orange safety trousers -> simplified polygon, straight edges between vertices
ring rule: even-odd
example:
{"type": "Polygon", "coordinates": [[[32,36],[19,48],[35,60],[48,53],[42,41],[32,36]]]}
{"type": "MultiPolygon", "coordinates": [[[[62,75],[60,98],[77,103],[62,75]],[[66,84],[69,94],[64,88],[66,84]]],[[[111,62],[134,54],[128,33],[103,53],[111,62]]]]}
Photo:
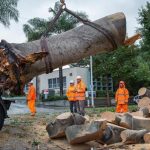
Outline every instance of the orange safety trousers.
{"type": "Polygon", "coordinates": [[[116,112],[119,113],[123,113],[128,112],[128,104],[117,104],[116,108],[116,112]]]}
{"type": "Polygon", "coordinates": [[[29,100],[28,103],[28,107],[31,113],[34,113],[32,114],[36,113],[35,102],[35,100],[29,100]]]}

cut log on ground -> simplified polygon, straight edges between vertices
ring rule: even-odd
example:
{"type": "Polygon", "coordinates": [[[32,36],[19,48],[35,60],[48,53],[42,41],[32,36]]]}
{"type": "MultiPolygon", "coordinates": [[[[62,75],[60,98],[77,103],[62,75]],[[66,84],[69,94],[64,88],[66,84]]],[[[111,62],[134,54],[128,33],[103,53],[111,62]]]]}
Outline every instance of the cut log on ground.
{"type": "Polygon", "coordinates": [[[74,125],[67,128],[65,132],[66,134],[67,139],[70,144],[76,144],[83,143],[95,140],[100,138],[102,135],[106,127],[106,120],[100,120],[98,121],[93,121],[90,123],[82,125],[74,125]]]}
{"type": "Polygon", "coordinates": [[[143,87],[139,89],[138,94],[140,96],[145,97],[149,97],[150,99],[150,90],[144,87],[143,87]]]}
{"type": "Polygon", "coordinates": [[[132,129],[132,119],[133,119],[131,114],[129,113],[125,113],[121,118],[120,124],[119,125],[126,128],[131,129],[132,129]]]}
{"type": "Polygon", "coordinates": [[[150,143],[150,132],[149,132],[144,135],[144,139],[145,143],[150,143]]]}
{"type": "Polygon", "coordinates": [[[122,143],[123,142],[125,144],[135,144],[144,143],[144,136],[147,132],[148,134],[148,131],[144,129],[145,130],[130,130],[128,129],[121,132],[122,143]]]}
{"type": "MultiPolygon", "coordinates": [[[[37,40],[32,42],[17,44],[10,44],[3,41],[0,43],[3,47],[0,50],[2,52],[9,49],[9,53],[13,61],[6,63],[5,62],[6,66],[0,64],[0,71],[1,69],[0,75],[3,80],[7,81],[7,85],[2,85],[6,88],[12,87],[16,92],[16,87],[21,84],[24,88],[24,84],[31,80],[34,77],[53,70],[59,67],[69,64],[77,62],[82,59],[86,57],[100,53],[109,52],[114,50],[118,47],[125,44],[124,43],[126,35],[126,22],[125,17],[123,13],[117,13],[112,15],[96,20],[95,23],[99,25],[101,32],[87,25],[83,25],[61,34],[49,37],[45,39],[44,44],[45,49],[41,45],[41,40],[37,40]],[[34,58],[35,62],[33,61],[26,61],[26,59],[30,54],[36,56],[34,58]],[[38,56],[34,53],[42,53],[39,58],[35,58],[38,56]],[[46,52],[50,55],[47,55],[46,59],[43,59],[46,52]],[[8,70],[9,66],[11,68],[9,72],[8,70]],[[44,50],[48,51],[43,53],[44,50]],[[17,75],[16,73],[17,70],[17,75]],[[45,61],[46,60],[46,64],[45,61]]],[[[4,59],[3,55],[0,54],[1,59],[4,59]]]]}
{"type": "Polygon", "coordinates": [[[84,123],[86,119],[82,116],[78,114],[74,114],[72,115],[71,113],[67,112],[68,113],[64,113],[56,117],[55,121],[51,123],[48,124],[46,128],[46,129],[48,133],[50,138],[58,138],[63,137],[65,136],[65,132],[66,128],[72,125],[77,124],[84,124],[84,123]]]}
{"type": "Polygon", "coordinates": [[[143,117],[143,114],[139,111],[135,111],[137,112],[131,112],[130,114],[133,116],[143,117]]]}
{"type": "Polygon", "coordinates": [[[102,137],[100,139],[96,140],[98,142],[102,144],[112,144],[117,143],[122,141],[120,135],[122,131],[126,130],[127,129],[122,127],[109,123],[107,123],[107,126],[104,132],[103,133],[102,137]]]}
{"type": "Polygon", "coordinates": [[[141,116],[146,117],[150,117],[149,110],[147,107],[142,107],[144,108],[140,108],[139,112],[141,116]]]}
{"type": "Polygon", "coordinates": [[[115,113],[113,112],[108,112],[110,111],[106,112],[102,112],[100,115],[101,120],[102,119],[106,119],[108,121],[106,122],[115,123],[115,113]]]}
{"type": "Polygon", "coordinates": [[[134,130],[138,130],[145,129],[150,130],[150,118],[139,117],[137,116],[133,116],[133,128],[134,130]]]}
{"type": "Polygon", "coordinates": [[[138,107],[140,108],[147,107],[149,110],[150,112],[150,98],[146,97],[144,97],[141,99],[140,100],[138,103],[138,107]]]}
{"type": "Polygon", "coordinates": [[[118,125],[120,124],[122,116],[122,114],[119,114],[119,113],[115,115],[115,124],[118,125]]]}

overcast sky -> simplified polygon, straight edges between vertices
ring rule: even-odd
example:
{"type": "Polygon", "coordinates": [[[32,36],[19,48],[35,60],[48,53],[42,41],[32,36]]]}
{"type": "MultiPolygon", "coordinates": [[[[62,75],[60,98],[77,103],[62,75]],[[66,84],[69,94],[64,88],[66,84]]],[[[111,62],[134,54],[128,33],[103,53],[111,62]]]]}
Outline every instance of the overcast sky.
{"type": "MultiPolygon", "coordinates": [[[[137,20],[138,16],[138,11],[143,5],[144,7],[147,1],[149,1],[150,3],[150,0],[70,0],[66,0],[67,7],[75,11],[83,11],[87,13],[89,17],[90,20],[95,20],[108,15],[118,12],[122,12],[126,15],[127,25],[127,30],[128,36],[132,36],[135,32],[137,26],[138,28],[138,24],[137,20]]],[[[19,14],[20,12],[19,22],[17,23],[11,21],[11,26],[8,28],[6,28],[1,25],[0,26],[0,39],[4,39],[8,41],[9,42],[17,42],[15,43],[25,42],[26,40],[25,34],[24,34],[22,26],[30,19],[36,17],[47,18],[49,17],[48,8],[54,6],[54,3],[58,0],[19,0],[18,6],[19,14]]]]}

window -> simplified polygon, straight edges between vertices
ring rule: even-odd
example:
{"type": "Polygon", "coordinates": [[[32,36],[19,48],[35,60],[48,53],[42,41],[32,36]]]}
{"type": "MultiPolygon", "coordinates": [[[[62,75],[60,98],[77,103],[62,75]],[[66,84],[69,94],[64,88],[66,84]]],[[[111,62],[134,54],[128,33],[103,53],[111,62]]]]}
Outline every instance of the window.
{"type": "Polygon", "coordinates": [[[56,82],[56,78],[53,78],[53,88],[56,88],[57,87],[56,82]]]}
{"type": "Polygon", "coordinates": [[[59,78],[57,78],[57,83],[56,87],[59,88],[60,84],[59,78]]]}
{"type": "Polygon", "coordinates": [[[52,81],[52,79],[48,79],[48,87],[49,89],[53,88],[52,81]]]}
{"type": "MultiPolygon", "coordinates": [[[[60,87],[60,82],[59,78],[51,78],[53,79],[48,79],[48,87],[49,89],[53,89],[54,88],[55,89],[60,87]]],[[[66,77],[63,77],[63,87],[66,88],[66,77]]]]}

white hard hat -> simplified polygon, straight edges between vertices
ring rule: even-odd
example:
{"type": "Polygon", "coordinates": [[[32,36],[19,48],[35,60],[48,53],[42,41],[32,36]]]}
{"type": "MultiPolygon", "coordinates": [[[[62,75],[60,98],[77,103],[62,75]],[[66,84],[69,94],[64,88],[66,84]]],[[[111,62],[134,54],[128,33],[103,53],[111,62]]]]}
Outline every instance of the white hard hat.
{"type": "Polygon", "coordinates": [[[81,76],[77,76],[76,79],[81,79],[81,76]]]}
{"type": "Polygon", "coordinates": [[[70,80],[70,84],[74,83],[74,81],[72,80],[70,80]]]}
{"type": "Polygon", "coordinates": [[[28,83],[33,84],[33,80],[32,80],[28,83]]]}

